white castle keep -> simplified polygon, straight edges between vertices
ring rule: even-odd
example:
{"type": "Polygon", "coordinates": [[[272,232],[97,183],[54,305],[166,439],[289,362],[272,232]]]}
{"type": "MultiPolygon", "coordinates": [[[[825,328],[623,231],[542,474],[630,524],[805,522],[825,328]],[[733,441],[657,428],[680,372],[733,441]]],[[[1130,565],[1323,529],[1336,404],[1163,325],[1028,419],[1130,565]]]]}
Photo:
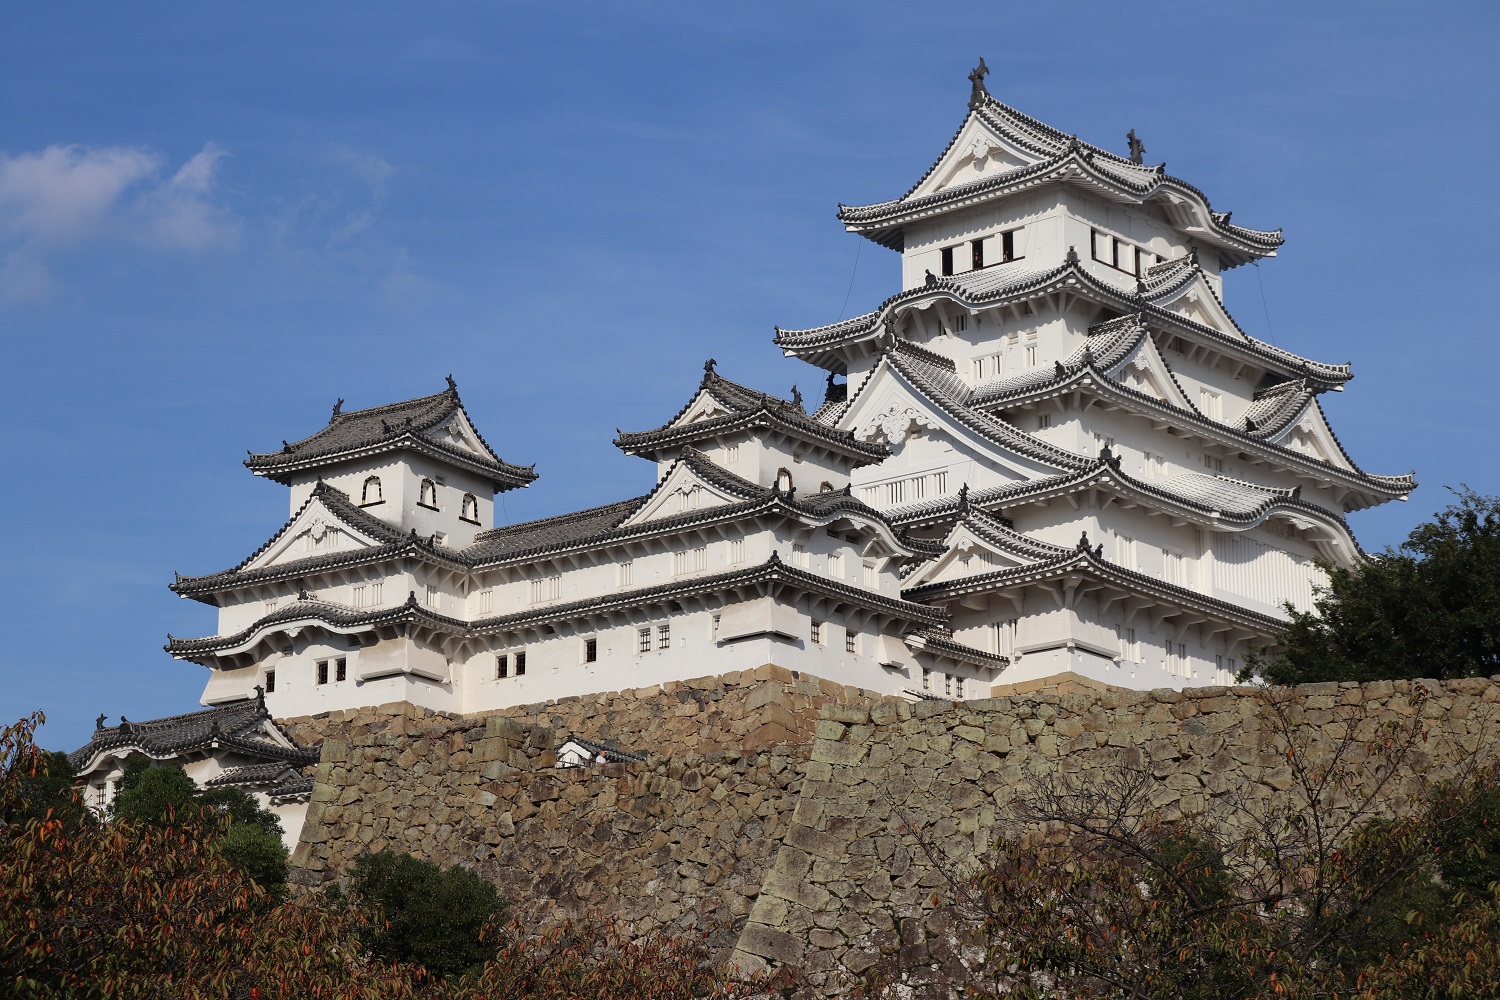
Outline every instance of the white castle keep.
{"type": "Polygon", "coordinates": [[[1270,643],[1286,602],[1307,609],[1321,574],[1316,558],[1347,567],[1363,558],[1343,515],[1409,494],[1414,477],[1370,475],[1354,464],[1330,429],[1318,397],[1350,380],[1350,366],[1315,362],[1248,336],[1224,307],[1221,272],[1275,254],[1281,234],[1236,226],[1195,188],[1146,163],[1132,131],[1128,157],[1094,147],[1007,107],[987,94],[980,65],[964,124],[910,191],[891,202],[839,209],[844,227],[902,255],[903,288],[867,314],[815,329],[775,331],[782,352],[828,371],[826,397],[812,409],[726,380],[709,361],[699,388],[661,428],[618,436],[618,447],[657,464],[658,484],[648,495],[529,523],[494,527],[494,495],[534,482],[533,468],[503,461],[480,434],[452,384],[433,396],[333,415],[327,427],[245,464],[290,489],[290,520],[237,567],[175,581],[175,592],[219,609],[215,635],[169,641],[169,653],[209,668],[203,704],[223,707],[257,698],[278,718],[401,701],[459,714],[752,668],[768,663],[880,692],[956,699],[988,696],[991,686],[1072,671],[1106,683],[1141,688],[1226,683],[1252,646],[1270,643]]]}

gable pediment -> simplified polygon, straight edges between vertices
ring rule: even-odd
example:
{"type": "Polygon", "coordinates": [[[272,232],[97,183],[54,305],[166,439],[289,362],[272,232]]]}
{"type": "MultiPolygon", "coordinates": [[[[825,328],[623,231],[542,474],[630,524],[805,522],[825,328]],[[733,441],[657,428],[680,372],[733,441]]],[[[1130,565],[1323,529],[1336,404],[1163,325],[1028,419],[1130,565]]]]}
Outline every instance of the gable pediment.
{"type": "Polygon", "coordinates": [[[1143,338],[1139,347],[1117,367],[1111,376],[1121,385],[1178,408],[1191,409],[1181,388],[1172,376],[1154,341],[1149,337],[1143,338]]]}
{"type": "Polygon", "coordinates": [[[1268,440],[1319,461],[1350,471],[1358,471],[1346,457],[1333,434],[1320,407],[1315,403],[1307,408],[1302,417],[1268,440]]]}
{"type": "Polygon", "coordinates": [[[967,524],[961,521],[954,525],[946,539],[947,551],[921,568],[902,584],[907,589],[921,585],[958,580],[1003,570],[1034,564],[1037,560],[1015,551],[976,531],[967,524]]]}
{"type": "Polygon", "coordinates": [[[422,431],[420,435],[439,444],[480,458],[493,459],[494,457],[482,443],[477,433],[462,410],[458,410],[447,420],[436,426],[422,431]]]}
{"type": "Polygon", "coordinates": [[[704,510],[740,502],[746,498],[733,495],[719,485],[711,483],[697,473],[688,462],[678,461],[667,475],[637,511],[621,523],[622,528],[698,510],[704,510]]]}
{"type": "Polygon", "coordinates": [[[1156,300],[1156,304],[1186,319],[1215,330],[1228,336],[1243,339],[1244,335],[1235,324],[1202,273],[1198,273],[1194,278],[1172,293],[1156,300]]]}
{"type": "Polygon", "coordinates": [[[908,200],[988,179],[1039,162],[1036,154],[1025,151],[1009,141],[977,115],[971,114],[957,137],[942,157],[920,184],[907,196],[908,200]]]}
{"type": "Polygon", "coordinates": [[[267,547],[241,569],[246,571],[266,568],[293,562],[324,553],[343,552],[377,546],[380,542],[342,519],[316,495],[267,547]]]}

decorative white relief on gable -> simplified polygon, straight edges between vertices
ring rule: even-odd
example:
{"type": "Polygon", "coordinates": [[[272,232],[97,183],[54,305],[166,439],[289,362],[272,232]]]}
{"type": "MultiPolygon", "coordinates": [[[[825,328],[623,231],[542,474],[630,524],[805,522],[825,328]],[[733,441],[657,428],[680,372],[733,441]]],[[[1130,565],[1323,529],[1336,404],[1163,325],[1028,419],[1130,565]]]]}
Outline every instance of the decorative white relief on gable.
{"type": "Polygon", "coordinates": [[[625,521],[622,525],[631,525],[692,511],[715,507],[739,501],[737,497],[731,497],[702,480],[684,463],[679,463],[662,483],[657,488],[643,507],[625,521]]]}
{"type": "Polygon", "coordinates": [[[976,116],[971,116],[962,133],[949,149],[943,159],[909,197],[916,198],[998,175],[1037,162],[1037,157],[1013,146],[993,131],[976,116]]]}
{"type": "Polygon", "coordinates": [[[855,432],[857,438],[868,442],[882,439],[894,448],[904,443],[916,427],[935,429],[939,426],[925,409],[919,409],[903,396],[893,393],[883,401],[874,415],[861,425],[855,432]]]}
{"type": "Polygon", "coordinates": [[[302,513],[270,546],[247,565],[245,569],[257,569],[297,561],[323,552],[341,549],[370,547],[379,543],[345,523],[316,499],[302,513]]]}
{"type": "Polygon", "coordinates": [[[700,391],[699,395],[689,406],[682,416],[676,420],[672,426],[679,426],[722,416],[729,412],[715,399],[706,391],[700,391]]]}
{"type": "Polygon", "coordinates": [[[977,535],[962,523],[955,525],[945,542],[949,546],[946,552],[919,570],[905,581],[903,586],[908,588],[924,584],[956,580],[1031,564],[1036,561],[1006,550],[977,535]]]}
{"type": "Polygon", "coordinates": [[[426,437],[439,443],[458,450],[481,456],[487,456],[488,452],[479,442],[477,434],[460,412],[443,424],[424,433],[426,437]]]}

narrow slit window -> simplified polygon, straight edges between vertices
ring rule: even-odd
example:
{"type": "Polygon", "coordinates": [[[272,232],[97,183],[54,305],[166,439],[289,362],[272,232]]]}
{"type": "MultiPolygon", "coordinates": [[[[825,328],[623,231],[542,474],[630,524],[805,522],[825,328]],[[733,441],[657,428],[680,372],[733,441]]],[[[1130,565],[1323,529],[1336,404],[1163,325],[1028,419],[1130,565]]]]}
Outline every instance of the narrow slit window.
{"type": "Polygon", "coordinates": [[[954,247],[947,247],[942,249],[941,254],[941,272],[943,276],[952,276],[954,272],[954,247]]]}
{"type": "Polygon", "coordinates": [[[670,648],[671,643],[670,624],[662,624],[657,627],[657,649],[662,650],[670,648]]]}
{"type": "Polygon", "coordinates": [[[515,653],[514,657],[515,665],[515,673],[517,677],[524,676],[526,672],[526,668],[527,654],[523,651],[515,653]]]}
{"type": "Polygon", "coordinates": [[[497,679],[504,679],[509,677],[510,673],[510,658],[508,654],[500,654],[496,656],[496,675],[497,679]]]}
{"type": "Polygon", "coordinates": [[[823,641],[823,622],[814,619],[811,623],[810,639],[812,643],[816,645],[821,645],[823,641]]]}
{"type": "Polygon", "coordinates": [[[584,663],[596,663],[598,659],[598,644],[596,638],[590,637],[585,640],[584,645],[584,663]]]}
{"type": "Polygon", "coordinates": [[[347,679],[347,662],[345,658],[338,658],[335,662],[335,681],[342,682],[347,679]]]}
{"type": "Polygon", "coordinates": [[[265,678],[264,689],[266,693],[274,693],[276,689],[276,670],[268,670],[265,674],[265,678]]]}
{"type": "Polygon", "coordinates": [[[638,629],[638,634],[637,647],[638,653],[649,653],[652,648],[652,636],[650,627],[638,629]]]}
{"type": "Polygon", "coordinates": [[[985,263],[984,259],[983,244],[983,240],[977,239],[971,242],[971,259],[972,269],[979,270],[983,268],[985,263]]]}
{"type": "Polygon", "coordinates": [[[329,662],[325,660],[316,661],[316,683],[319,685],[327,685],[329,678],[329,662]]]}
{"type": "Polygon", "coordinates": [[[857,654],[857,633],[853,630],[845,628],[845,652],[852,655],[857,654]]]}

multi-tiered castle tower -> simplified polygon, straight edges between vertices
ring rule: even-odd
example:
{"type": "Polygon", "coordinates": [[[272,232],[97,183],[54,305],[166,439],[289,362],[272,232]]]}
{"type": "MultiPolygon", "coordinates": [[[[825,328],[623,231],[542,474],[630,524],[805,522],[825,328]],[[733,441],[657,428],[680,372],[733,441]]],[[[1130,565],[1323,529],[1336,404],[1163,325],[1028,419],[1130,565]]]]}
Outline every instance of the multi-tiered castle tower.
{"type": "Polygon", "coordinates": [[[849,377],[845,398],[831,400],[817,417],[865,442],[891,447],[892,458],[856,472],[854,493],[906,530],[945,543],[945,552],[904,578],[903,596],[947,610],[956,638],[1011,659],[1008,681],[1072,671],[1133,687],[1223,682],[1234,674],[1248,646],[1267,643],[1287,601],[1306,610],[1323,575],[1315,559],[1349,567],[1362,557],[1343,514],[1408,495],[1415,478],[1367,474],[1345,453],[1329,426],[1318,397],[1350,380],[1350,366],[1315,362],[1258,340],[1241,330],[1222,302],[1222,271],[1276,254],[1282,235],[1235,225],[1196,188],[1147,163],[1132,129],[1129,157],[1091,146],[1002,104],[985,92],[983,63],[974,73],[969,113],[944,152],[904,196],[881,204],[839,207],[845,228],[902,254],[903,289],[871,313],[825,327],[776,332],[785,353],[849,377]]]}
{"type": "Polygon", "coordinates": [[[1349,366],[1315,362],[1247,336],[1223,307],[1221,272],[1275,253],[1281,235],[1236,226],[1195,188],[1146,163],[1132,132],[1129,157],[1088,145],[1001,104],[986,93],[980,67],[965,121],[935,164],[898,200],[839,210],[845,227],[903,255],[903,289],[868,314],[817,329],[776,331],[781,350],[828,371],[828,394],[814,410],[725,380],[710,361],[696,393],[660,429],[619,435],[616,445],[657,464],[658,483],[648,495],[526,524],[494,527],[494,494],[531,484],[533,469],[502,461],[474,428],[453,384],[431,397],[333,415],[327,427],[245,464],[291,489],[289,522],[236,568],[176,581],[176,592],[220,608],[216,635],[169,641],[171,654],[211,668],[204,703],[221,706],[256,696],[278,717],[399,701],[462,713],[775,664],[873,690],[958,698],[986,695],[993,683],[1073,671],[1110,683],[1144,688],[1225,682],[1251,646],[1271,641],[1285,602],[1309,607],[1322,559],[1347,566],[1362,558],[1343,514],[1408,494],[1414,479],[1363,473],[1334,438],[1317,399],[1350,379],[1349,366]]]}

